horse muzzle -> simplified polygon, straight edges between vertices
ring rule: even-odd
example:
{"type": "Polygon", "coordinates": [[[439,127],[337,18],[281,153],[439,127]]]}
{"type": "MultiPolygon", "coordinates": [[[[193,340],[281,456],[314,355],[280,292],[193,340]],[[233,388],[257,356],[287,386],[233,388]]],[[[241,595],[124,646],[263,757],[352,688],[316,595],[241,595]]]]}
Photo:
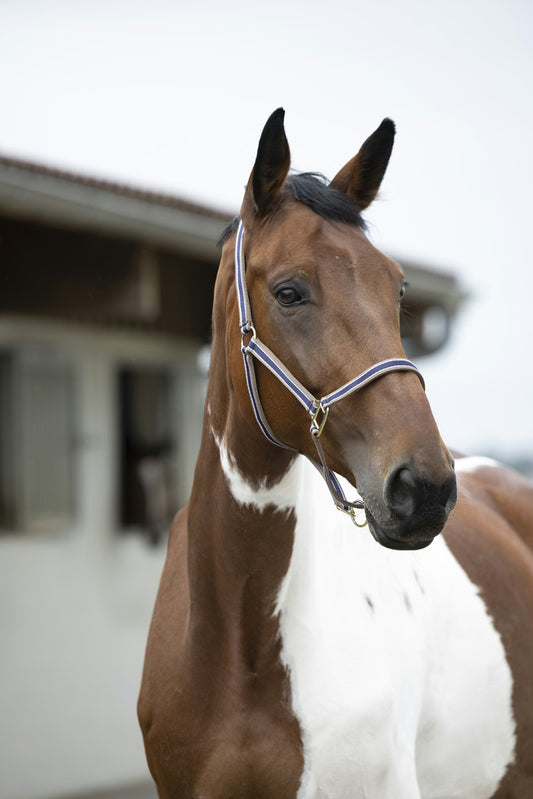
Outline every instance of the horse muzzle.
{"type": "Polygon", "coordinates": [[[366,516],[371,533],[377,542],[384,546],[392,549],[411,550],[427,547],[442,530],[456,502],[457,496],[457,486],[454,469],[450,468],[446,475],[439,484],[435,484],[420,476],[409,466],[402,466],[390,472],[385,481],[380,502],[365,501],[366,516]]]}

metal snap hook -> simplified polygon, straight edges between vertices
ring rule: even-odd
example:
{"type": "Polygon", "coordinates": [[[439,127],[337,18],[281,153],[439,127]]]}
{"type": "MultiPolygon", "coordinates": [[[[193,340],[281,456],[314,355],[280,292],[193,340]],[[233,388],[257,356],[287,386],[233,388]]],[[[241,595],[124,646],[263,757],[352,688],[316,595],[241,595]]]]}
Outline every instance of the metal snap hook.
{"type": "MultiPolygon", "coordinates": [[[[363,523],[359,523],[356,518],[356,508],[352,507],[349,512],[350,517],[354,525],[359,528],[363,528],[368,525],[368,521],[365,514],[364,522],[363,523]]],[[[363,509],[364,511],[364,507],[363,505],[363,509]]]]}

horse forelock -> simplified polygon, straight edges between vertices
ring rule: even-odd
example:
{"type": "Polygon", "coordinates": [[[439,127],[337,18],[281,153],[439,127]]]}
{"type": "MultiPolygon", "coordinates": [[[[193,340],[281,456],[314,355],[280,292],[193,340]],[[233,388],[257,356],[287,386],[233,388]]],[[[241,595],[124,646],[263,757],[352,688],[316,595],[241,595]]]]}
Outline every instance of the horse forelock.
{"type": "MultiPolygon", "coordinates": [[[[317,172],[292,172],[284,184],[284,194],[301,203],[326,220],[340,222],[356,226],[362,230],[366,230],[366,224],[362,215],[350,197],[337,189],[330,184],[325,176],[317,172]]],[[[237,215],[223,231],[218,241],[218,245],[222,246],[236,231],[241,217],[237,215]]]]}

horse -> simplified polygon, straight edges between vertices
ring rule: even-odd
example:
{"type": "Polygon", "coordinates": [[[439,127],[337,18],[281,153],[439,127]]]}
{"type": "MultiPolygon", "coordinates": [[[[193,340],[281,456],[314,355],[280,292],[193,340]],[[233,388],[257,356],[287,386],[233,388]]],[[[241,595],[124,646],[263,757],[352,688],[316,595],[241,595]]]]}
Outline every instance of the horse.
{"type": "Polygon", "coordinates": [[[400,266],[375,248],[367,236],[362,213],[376,196],[389,161],[395,133],[394,123],[386,118],[330,183],[317,173],[292,173],[283,109],[276,110],[265,124],[239,216],[224,233],[213,304],[212,351],[201,444],[189,503],[175,517],[148,639],[138,710],[148,764],[161,799],[529,799],[533,794],[533,487],[525,478],[486,458],[454,456],[442,441],[425,393],[423,377],[401,349],[400,310],[406,283],[400,266]]]}

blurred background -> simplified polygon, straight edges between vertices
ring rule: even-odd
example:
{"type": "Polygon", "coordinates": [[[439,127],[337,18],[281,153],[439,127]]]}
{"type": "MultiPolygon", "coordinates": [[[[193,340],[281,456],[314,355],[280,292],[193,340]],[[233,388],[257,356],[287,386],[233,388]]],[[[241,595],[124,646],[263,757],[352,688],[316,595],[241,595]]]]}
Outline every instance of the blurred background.
{"type": "Polygon", "coordinates": [[[403,0],[243,3],[113,0],[1,0],[0,5],[0,533],[0,799],[47,799],[78,796],[152,797],[135,710],[146,636],[163,560],[169,519],[188,495],[199,440],[208,357],[211,298],[218,257],[216,239],[227,221],[237,212],[264,122],[275,107],[284,106],[294,168],[334,175],[386,115],[397,122],[396,144],[379,199],[367,212],[372,242],[403,264],[410,284],[403,330],[407,353],[419,360],[437,420],[447,444],[464,452],[493,455],[531,474],[533,455],[531,342],[533,338],[533,272],[529,250],[533,158],[529,135],[533,127],[533,6],[526,0],[403,0]]]}

